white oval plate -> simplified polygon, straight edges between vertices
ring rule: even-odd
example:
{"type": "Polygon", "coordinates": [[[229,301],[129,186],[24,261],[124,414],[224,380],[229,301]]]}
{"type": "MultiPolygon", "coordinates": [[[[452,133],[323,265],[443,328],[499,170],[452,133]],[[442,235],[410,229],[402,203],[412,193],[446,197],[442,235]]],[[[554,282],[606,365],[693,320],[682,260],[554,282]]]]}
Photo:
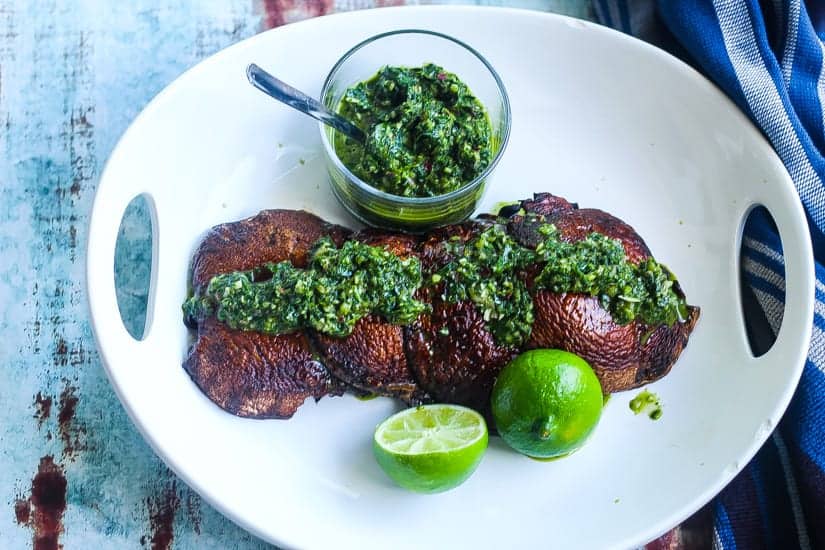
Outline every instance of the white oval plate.
{"type": "Polygon", "coordinates": [[[518,10],[430,7],[380,10],[325,17],[267,32],[225,50],[191,69],[160,94],[133,123],[111,156],[98,189],[91,221],[88,257],[89,298],[96,339],[113,386],[138,428],[169,466],[220,511],[254,533],[277,544],[302,548],[475,547],[627,547],[647,542],[688,516],[711,498],[749,461],[781,418],[800,375],[811,331],[813,295],[812,255],[803,211],[785,169],[762,136],[722,93],[692,69],[661,51],[609,29],[567,18],[518,10]],[[480,209],[547,190],[586,206],[605,209],[634,225],[660,260],[677,272],[691,302],[702,307],[701,321],[672,373],[652,387],[664,403],[664,416],[657,423],[631,413],[627,406],[635,391],[613,396],[590,443],[572,457],[546,464],[512,453],[495,437],[479,470],[460,489],[434,496],[417,496],[394,487],[375,464],[369,447],[374,426],[398,407],[389,398],[363,402],[347,396],[306,403],[290,421],[249,421],[224,413],[203,396],[180,366],[189,339],[180,312],[191,253],[207,227],[269,208],[306,208],[331,221],[355,225],[331,196],[324,174],[317,124],[264,96],[245,81],[244,68],[254,61],[301,89],[317,94],[328,69],[351,46],[373,34],[397,28],[426,28],[453,35],[480,50],[499,71],[510,93],[513,111],[512,139],[480,209]],[[785,245],[788,305],[777,342],[768,354],[754,360],[747,344],[738,294],[738,258],[742,221],[753,204],[765,204],[775,218],[785,245]],[[150,319],[144,341],[133,341],[120,322],[111,267],[119,221],[128,201],[144,192],[155,208],[155,248],[150,319]]]}

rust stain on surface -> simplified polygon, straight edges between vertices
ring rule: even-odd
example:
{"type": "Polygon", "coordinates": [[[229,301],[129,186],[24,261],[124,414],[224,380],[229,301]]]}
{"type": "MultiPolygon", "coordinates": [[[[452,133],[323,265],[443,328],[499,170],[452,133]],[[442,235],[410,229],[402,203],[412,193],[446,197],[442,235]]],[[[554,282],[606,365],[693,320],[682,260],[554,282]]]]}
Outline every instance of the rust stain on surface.
{"type": "MultiPolygon", "coordinates": [[[[30,342],[30,347],[31,353],[36,354],[40,353],[40,346],[39,342],[42,329],[42,325],[39,318],[35,317],[33,321],[27,323],[25,330],[30,342]]],[[[36,301],[35,306],[39,305],[36,301]]],[[[37,291],[35,286],[35,288],[35,294],[37,291]]]]}
{"type": "Polygon", "coordinates": [[[69,228],[69,247],[73,250],[77,248],[77,231],[76,227],[73,223],[69,228]]]}
{"type": "Polygon", "coordinates": [[[297,2],[294,0],[262,0],[262,4],[264,16],[263,21],[264,28],[268,29],[311,17],[324,15],[332,11],[334,7],[334,0],[306,0],[302,2],[297,2]]]}
{"type": "Polygon", "coordinates": [[[201,534],[201,529],[200,525],[201,521],[201,501],[199,496],[191,489],[187,491],[186,506],[187,517],[195,533],[199,535],[201,534]]]}
{"type": "Polygon", "coordinates": [[[305,8],[307,17],[314,17],[324,15],[330,12],[334,9],[334,0],[307,0],[305,3],[305,8]]]}
{"type": "Polygon", "coordinates": [[[28,524],[30,517],[30,504],[28,500],[21,499],[17,499],[14,506],[15,516],[17,523],[21,525],[25,525],[28,524]]]}
{"type": "MultiPolygon", "coordinates": [[[[70,344],[60,335],[61,329],[55,329],[55,346],[52,358],[53,365],[61,367],[70,366],[74,367],[80,366],[88,362],[88,355],[82,341],[75,341],[70,344]]],[[[57,318],[52,320],[59,323],[63,323],[62,319],[57,318]]],[[[70,239],[77,236],[72,237],[72,231],[70,227],[70,239]]]]}
{"type": "Polygon", "coordinates": [[[66,365],[67,361],[68,350],[68,346],[66,342],[62,337],[58,336],[56,340],[55,346],[54,357],[54,364],[60,366],[66,365]]]}
{"type": "Polygon", "coordinates": [[[58,422],[61,428],[61,433],[68,427],[75,414],[76,406],[79,400],[74,394],[75,388],[72,386],[66,386],[60,396],[58,422]]]}
{"type": "MultiPolygon", "coordinates": [[[[180,503],[180,498],[177,492],[176,482],[174,479],[160,494],[146,499],[146,505],[149,515],[150,533],[148,541],[152,550],[165,550],[169,549],[174,538],[174,522],[180,503]]],[[[147,537],[141,537],[141,544],[147,543],[147,537]]]]}
{"type": "Polygon", "coordinates": [[[285,4],[291,5],[292,1],[282,0],[263,0],[264,22],[264,28],[268,29],[280,26],[286,23],[286,19],[284,13],[286,8],[285,4]]]}
{"type": "Polygon", "coordinates": [[[67,384],[61,394],[59,400],[58,425],[58,430],[63,443],[63,456],[72,460],[77,452],[85,449],[85,447],[81,442],[81,435],[85,434],[85,427],[74,421],[77,406],[79,399],[75,393],[76,389],[74,386],[67,384]]]}
{"type": "Polygon", "coordinates": [[[89,358],[82,341],[78,340],[70,349],[68,355],[68,364],[71,366],[78,366],[89,363],[89,358]]]}
{"type": "Polygon", "coordinates": [[[62,518],[66,508],[67,481],[61,466],[55,463],[51,454],[41,458],[36,475],[32,480],[30,496],[26,499],[17,499],[14,505],[15,517],[18,524],[26,525],[33,531],[33,550],[57,550],[63,547],[59,543],[59,538],[63,530],[62,518]]]}
{"type": "Polygon", "coordinates": [[[34,402],[35,412],[34,417],[37,421],[38,425],[38,429],[41,428],[44,421],[50,417],[52,402],[52,398],[49,396],[43,396],[41,392],[38,391],[34,398],[34,402]]]}

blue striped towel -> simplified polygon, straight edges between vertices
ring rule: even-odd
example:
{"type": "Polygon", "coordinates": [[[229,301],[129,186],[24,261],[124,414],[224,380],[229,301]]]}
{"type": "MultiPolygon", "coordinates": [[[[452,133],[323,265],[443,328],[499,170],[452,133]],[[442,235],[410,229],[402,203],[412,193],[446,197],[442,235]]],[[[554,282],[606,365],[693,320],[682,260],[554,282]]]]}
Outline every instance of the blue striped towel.
{"type": "MultiPolygon", "coordinates": [[[[825,268],[825,172],[825,1],[791,0],[593,0],[595,17],[605,24],[654,43],[689,62],[724,90],[767,136],[792,177],[807,213],[817,262],[815,318],[811,346],[799,387],[783,420],[757,456],[712,503],[714,547],[727,550],[738,548],[825,548],[825,268]]],[[[761,340],[774,338],[782,318],[784,294],[784,267],[781,245],[768,217],[760,212],[745,225],[743,274],[771,327],[761,340]]],[[[755,342],[754,347],[771,343],[755,342]]]]}

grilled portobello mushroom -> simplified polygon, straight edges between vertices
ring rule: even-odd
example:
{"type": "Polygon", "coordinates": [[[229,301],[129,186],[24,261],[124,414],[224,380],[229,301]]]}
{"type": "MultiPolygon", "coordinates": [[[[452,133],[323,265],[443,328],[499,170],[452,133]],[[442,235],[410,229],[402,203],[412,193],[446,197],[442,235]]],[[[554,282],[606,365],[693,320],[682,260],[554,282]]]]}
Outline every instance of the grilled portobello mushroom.
{"type": "Polygon", "coordinates": [[[268,262],[288,261],[297,267],[305,267],[312,247],[321,237],[329,236],[339,246],[352,232],[341,226],[328,223],[316,216],[305,211],[285,210],[265,210],[256,215],[240,221],[221,224],[209,230],[193,255],[191,274],[191,284],[196,291],[205,288],[214,276],[228,272],[252,270],[268,262]]]}
{"type": "MultiPolygon", "coordinates": [[[[358,321],[350,335],[343,338],[337,338],[313,330],[309,331],[317,352],[324,363],[337,378],[369,394],[396,397],[408,404],[414,405],[429,401],[429,397],[418,385],[409,367],[404,348],[404,328],[386,321],[376,315],[370,315],[358,321]]],[[[405,258],[415,254],[419,239],[413,235],[397,234],[367,228],[352,237],[369,245],[383,247],[399,257],[405,258]]]]}
{"type": "MultiPolygon", "coordinates": [[[[289,418],[309,396],[317,400],[326,395],[341,395],[345,387],[317,358],[307,336],[302,333],[272,335],[231,330],[213,317],[187,319],[188,324],[198,332],[183,364],[192,379],[211,400],[226,411],[239,416],[258,418],[289,418]]],[[[191,283],[195,292],[203,291],[214,276],[229,272],[250,270],[268,262],[290,261],[297,266],[305,266],[313,244],[322,237],[329,236],[340,245],[350,233],[348,229],[327,222],[305,211],[281,210],[268,210],[241,221],[222,224],[211,229],[198,247],[193,257],[191,283]]]]}
{"type": "MultiPolygon", "coordinates": [[[[521,345],[498,344],[479,308],[471,301],[449,301],[437,282],[423,285],[414,296],[430,307],[406,327],[393,324],[374,313],[360,319],[347,337],[335,337],[310,329],[289,334],[270,335],[233,330],[210,317],[187,320],[198,334],[183,365],[198,386],[217,404],[233,414],[262,418],[288,418],[309,397],[316,399],[346,391],[396,397],[411,405],[431,401],[463,404],[487,414],[490,393],[498,372],[522,350],[537,348],[560,348],[584,357],[594,369],[606,393],[634,388],[665,376],[686,345],[699,316],[699,309],[688,305],[686,318],[672,324],[649,325],[639,319],[620,325],[597,297],[586,294],[552,292],[534,285],[542,264],[525,266],[517,275],[531,291],[534,320],[530,337],[521,345]]],[[[370,229],[354,234],[304,211],[270,210],[238,222],[223,224],[209,231],[193,257],[191,283],[195,292],[203,291],[214,275],[257,268],[266,262],[290,261],[295,267],[306,267],[314,243],[327,235],[340,247],[347,238],[384,248],[401,258],[418,257],[425,280],[455,259],[455,245],[469,242],[495,224],[522,246],[533,250],[542,239],[539,227],[548,223],[555,225],[561,241],[574,243],[595,232],[620,241],[628,262],[635,265],[651,257],[649,248],[630,225],[602,210],[584,209],[560,197],[543,192],[498,214],[434,230],[423,237],[370,229]]],[[[677,282],[673,288],[679,297],[685,297],[677,282]]]]}
{"type": "Polygon", "coordinates": [[[309,396],[317,400],[328,395],[341,395],[345,388],[316,357],[307,336],[301,332],[279,335],[273,335],[233,330],[209,316],[199,324],[197,338],[183,364],[192,379],[211,400],[224,410],[241,417],[286,419],[291,417],[309,396]]]}
{"type": "MultiPolygon", "coordinates": [[[[579,355],[589,363],[599,378],[605,394],[635,388],[656,380],[667,374],[685,346],[699,316],[699,308],[688,305],[688,315],[684,321],[673,325],[649,326],[639,319],[624,325],[617,324],[595,296],[571,293],[556,293],[546,290],[539,290],[534,293],[534,310],[536,318],[527,348],[559,348],[579,355]]],[[[540,193],[520,204],[525,214],[512,216],[508,225],[509,232],[525,246],[535,248],[538,241],[537,221],[530,218],[530,214],[542,215],[541,223],[552,223],[559,231],[560,239],[569,242],[576,242],[595,232],[617,240],[622,244],[628,261],[635,265],[651,256],[651,252],[644,241],[632,227],[609,213],[595,209],[581,209],[565,200],[547,193],[540,193]]],[[[685,296],[677,282],[674,289],[681,298],[685,296]]]]}
{"type": "MultiPolygon", "coordinates": [[[[481,313],[472,301],[453,303],[442,298],[442,286],[421,289],[417,296],[431,305],[432,313],[420,317],[405,330],[406,350],[410,366],[419,384],[435,401],[459,404],[473,408],[489,416],[489,397],[498,372],[518,353],[518,349],[497,344],[481,313]]],[[[428,273],[436,272],[454,259],[450,245],[467,243],[493,224],[493,220],[481,219],[436,229],[420,244],[419,251],[423,270],[428,273]]]]}

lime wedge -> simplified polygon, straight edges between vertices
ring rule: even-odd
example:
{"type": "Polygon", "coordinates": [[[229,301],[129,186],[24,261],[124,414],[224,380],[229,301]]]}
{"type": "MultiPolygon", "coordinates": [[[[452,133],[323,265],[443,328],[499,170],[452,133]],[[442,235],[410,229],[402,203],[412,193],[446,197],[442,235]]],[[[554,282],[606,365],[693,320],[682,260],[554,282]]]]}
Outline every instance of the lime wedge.
{"type": "Polygon", "coordinates": [[[488,432],[484,418],[476,411],[456,405],[436,404],[407,409],[388,418],[377,427],[374,436],[373,450],[377,461],[387,475],[403,488],[420,493],[434,493],[449,490],[463,483],[476,469],[482,458],[488,443],[488,432]]]}

